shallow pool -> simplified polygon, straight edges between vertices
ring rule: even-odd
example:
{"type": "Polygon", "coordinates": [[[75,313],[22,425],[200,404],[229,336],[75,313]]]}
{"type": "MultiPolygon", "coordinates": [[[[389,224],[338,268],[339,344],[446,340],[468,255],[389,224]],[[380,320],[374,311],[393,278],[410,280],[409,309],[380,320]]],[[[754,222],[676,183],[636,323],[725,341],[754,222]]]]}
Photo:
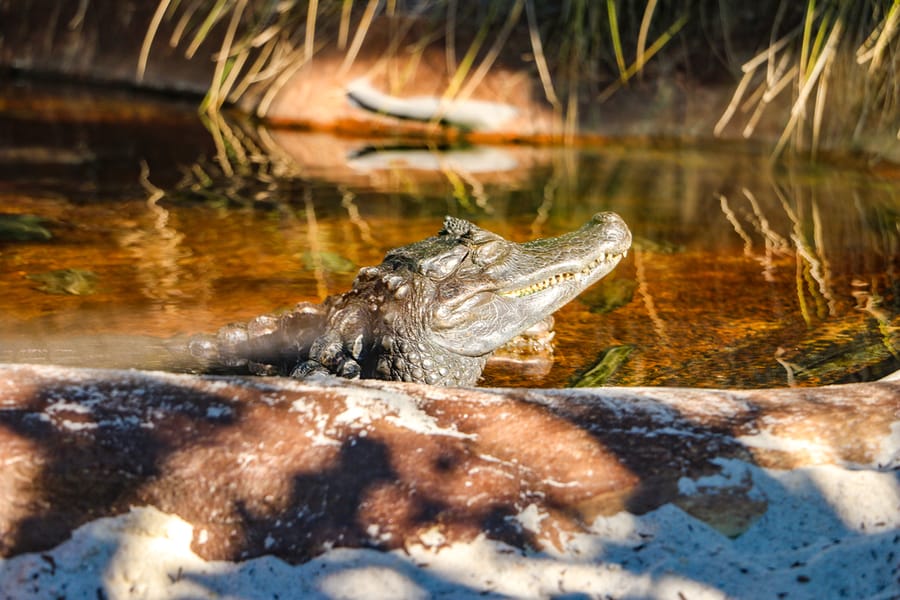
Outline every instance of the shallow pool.
{"type": "Polygon", "coordinates": [[[834,160],[774,166],[753,147],[636,142],[589,148],[451,147],[411,140],[358,140],[307,132],[265,130],[236,118],[207,130],[188,103],[71,89],[65,99],[24,84],[13,84],[0,107],[0,360],[89,366],[179,369],[160,348],[160,340],[186,333],[211,332],[222,325],[348,290],[359,267],[378,263],[386,250],[437,233],[445,214],[460,216],[518,242],[574,229],[599,210],[621,214],[634,232],[635,247],[614,273],[557,313],[552,361],[540,356],[541,368],[504,361],[489,365],[481,384],[554,387],[572,385],[599,363],[597,383],[623,385],[736,386],[810,385],[877,378],[900,367],[900,169],[834,160]]]}

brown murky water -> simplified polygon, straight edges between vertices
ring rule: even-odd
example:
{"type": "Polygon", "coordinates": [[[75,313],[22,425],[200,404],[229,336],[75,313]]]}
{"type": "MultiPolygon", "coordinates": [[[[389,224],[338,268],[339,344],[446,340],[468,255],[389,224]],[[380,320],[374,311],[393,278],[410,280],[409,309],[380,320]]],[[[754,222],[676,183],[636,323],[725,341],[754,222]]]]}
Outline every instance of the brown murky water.
{"type": "Polygon", "coordinates": [[[601,361],[607,384],[757,387],[873,379],[900,367],[900,180],[897,169],[875,172],[830,164],[770,167],[765,156],[750,148],[626,145],[576,150],[501,147],[446,150],[413,143],[377,143],[302,132],[267,131],[234,122],[221,131],[234,173],[228,174],[216,160],[216,145],[189,105],[80,91],[62,101],[22,86],[11,86],[0,99],[0,360],[95,366],[168,367],[158,341],[179,334],[214,331],[219,326],[348,289],[359,266],[378,263],[386,250],[436,233],[445,214],[457,215],[518,241],[570,231],[601,209],[623,215],[635,235],[635,248],[612,275],[556,314],[555,356],[548,372],[503,364],[488,367],[482,385],[566,386],[601,361]],[[157,199],[140,180],[144,164],[151,183],[168,193],[157,199]]]}

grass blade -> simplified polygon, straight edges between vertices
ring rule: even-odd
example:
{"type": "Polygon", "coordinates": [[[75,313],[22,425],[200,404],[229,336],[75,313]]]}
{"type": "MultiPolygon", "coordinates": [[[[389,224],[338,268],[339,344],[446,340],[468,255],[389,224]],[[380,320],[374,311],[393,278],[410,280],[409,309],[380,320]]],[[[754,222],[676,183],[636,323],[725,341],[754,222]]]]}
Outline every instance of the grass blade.
{"type": "Polygon", "coordinates": [[[305,38],[304,44],[305,56],[305,61],[309,62],[312,58],[314,50],[315,31],[318,9],[318,0],[309,0],[307,15],[305,38]]]}
{"type": "Polygon", "coordinates": [[[149,25],[143,41],[139,56],[136,77],[138,82],[143,81],[150,50],[152,43],[155,38],[164,15],[171,0],[160,0],[149,25]]]}
{"type": "Polygon", "coordinates": [[[555,92],[549,69],[543,49],[535,12],[533,0],[526,0],[525,6],[531,44],[537,69],[545,94],[546,99],[558,112],[560,109],[560,102],[555,92]]]}
{"type": "Polygon", "coordinates": [[[377,9],[379,4],[379,0],[369,0],[360,23],[357,29],[350,47],[341,68],[341,73],[345,73],[352,65],[362,46],[362,44],[374,18],[377,9]]]}
{"type": "Polygon", "coordinates": [[[615,0],[607,0],[607,6],[608,20],[613,48],[617,65],[620,73],[620,82],[624,84],[629,79],[626,75],[626,69],[624,55],[620,37],[615,0]]]}
{"type": "Polygon", "coordinates": [[[635,62],[639,73],[642,70],[645,63],[645,52],[648,33],[653,14],[655,11],[657,0],[649,0],[644,11],[640,27],[638,36],[635,62]]]}
{"type": "Polygon", "coordinates": [[[191,43],[186,50],[185,55],[188,59],[192,58],[201,44],[203,43],[213,26],[219,19],[225,8],[226,0],[218,0],[206,17],[200,26],[191,43]]]}
{"type": "Polygon", "coordinates": [[[459,93],[459,98],[464,99],[469,97],[487,74],[493,65],[500,53],[513,28],[520,19],[521,14],[524,7],[524,0],[516,0],[515,4],[509,13],[506,21],[495,39],[493,44],[486,55],[465,86],[459,93]]]}

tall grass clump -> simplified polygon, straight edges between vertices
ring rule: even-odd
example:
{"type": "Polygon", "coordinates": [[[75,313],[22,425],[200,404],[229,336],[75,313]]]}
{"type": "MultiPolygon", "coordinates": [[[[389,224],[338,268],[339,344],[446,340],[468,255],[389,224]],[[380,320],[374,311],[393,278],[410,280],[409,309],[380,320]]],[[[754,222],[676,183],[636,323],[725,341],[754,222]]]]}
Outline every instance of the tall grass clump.
{"type": "Polygon", "coordinates": [[[900,46],[897,35],[900,22],[900,1],[817,1],[807,0],[800,20],[784,19],[787,3],[781,2],[767,47],[741,65],[741,77],[731,101],[714,130],[718,135],[739,111],[744,115],[742,136],[752,136],[762,116],[778,98],[790,97],[790,111],[773,151],[776,157],[789,148],[815,153],[823,137],[825,126],[849,136],[851,145],[860,145],[862,136],[874,131],[887,132],[900,141],[900,79],[897,71],[900,66],[900,46]]]}
{"type": "MultiPolygon", "coordinates": [[[[556,110],[569,138],[578,135],[583,108],[604,102],[639,78],[665,77],[679,69],[701,80],[735,81],[734,94],[714,129],[716,136],[736,126],[744,137],[753,137],[764,118],[780,120],[781,133],[772,144],[776,157],[788,151],[815,152],[830,135],[857,145],[874,132],[900,139],[900,77],[900,0],[761,0],[756,3],[730,3],[717,0],[561,0],[487,0],[480,2],[442,0],[159,0],[141,50],[138,73],[141,77],[165,22],[169,44],[193,58],[204,44],[213,46],[214,73],[202,108],[212,117],[226,104],[251,98],[257,114],[265,117],[273,98],[292,75],[328,45],[345,52],[344,68],[365,54],[366,39],[378,17],[408,16],[432,26],[423,35],[422,46],[440,39],[444,44],[449,77],[444,99],[468,97],[503,59],[504,54],[530,57],[529,67],[548,103],[556,110]]],[[[410,31],[399,25],[390,30],[399,40],[410,31]]]]}

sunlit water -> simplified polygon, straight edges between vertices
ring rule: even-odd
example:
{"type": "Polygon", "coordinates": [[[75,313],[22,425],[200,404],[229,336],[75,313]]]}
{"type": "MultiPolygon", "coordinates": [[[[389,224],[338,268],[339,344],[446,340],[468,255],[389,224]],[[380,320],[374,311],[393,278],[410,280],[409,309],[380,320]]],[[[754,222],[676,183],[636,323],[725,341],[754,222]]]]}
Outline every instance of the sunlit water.
{"type": "Polygon", "coordinates": [[[78,96],[67,101],[6,95],[0,116],[0,290],[0,361],[48,362],[82,366],[179,368],[160,357],[159,341],[180,334],[215,331],[219,326],[348,290],[359,266],[379,263],[386,250],[435,234],[445,213],[463,217],[517,242],[574,230],[598,210],[620,213],[634,232],[635,248],[612,275],[558,312],[550,371],[506,365],[488,367],[481,385],[569,386],[607,355],[606,384],[759,387],[793,384],[808,385],[876,378],[900,367],[900,178],[897,170],[876,172],[828,164],[770,167],[766,155],[744,147],[615,146],[575,150],[498,147],[455,150],[370,142],[297,132],[262,131],[234,124],[225,133],[235,174],[223,173],[212,138],[188,106],[78,96]],[[143,164],[150,184],[140,182],[143,164]],[[167,192],[154,197],[151,185],[167,192]]]}

